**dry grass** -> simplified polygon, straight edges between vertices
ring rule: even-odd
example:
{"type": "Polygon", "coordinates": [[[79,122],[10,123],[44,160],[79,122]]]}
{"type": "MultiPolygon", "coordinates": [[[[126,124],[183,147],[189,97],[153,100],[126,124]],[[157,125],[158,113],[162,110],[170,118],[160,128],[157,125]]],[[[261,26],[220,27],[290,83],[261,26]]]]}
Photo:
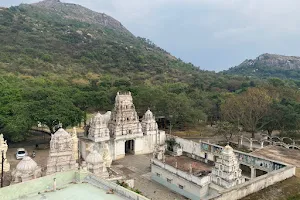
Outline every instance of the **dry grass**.
{"type": "Polygon", "coordinates": [[[211,137],[215,136],[216,132],[216,129],[214,127],[206,126],[200,126],[193,129],[182,131],[173,131],[172,134],[181,137],[211,137]]]}

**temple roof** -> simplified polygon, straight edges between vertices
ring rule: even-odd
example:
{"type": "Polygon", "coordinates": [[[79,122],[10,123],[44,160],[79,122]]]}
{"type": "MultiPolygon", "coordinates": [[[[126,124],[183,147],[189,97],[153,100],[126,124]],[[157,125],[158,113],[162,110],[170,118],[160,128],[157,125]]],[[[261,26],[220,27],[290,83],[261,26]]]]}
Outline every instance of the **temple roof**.
{"type": "Polygon", "coordinates": [[[223,154],[233,154],[234,152],[233,153],[233,148],[231,146],[227,145],[226,145],[223,150],[222,153],[223,154]]]}
{"type": "Polygon", "coordinates": [[[20,171],[34,171],[36,169],[37,165],[37,163],[32,159],[28,156],[25,156],[18,164],[16,167],[17,170],[20,171]]]}
{"type": "Polygon", "coordinates": [[[62,128],[59,128],[54,134],[55,137],[66,136],[70,136],[70,134],[62,128]]]}
{"type": "Polygon", "coordinates": [[[153,117],[153,113],[148,109],[145,114],[144,117],[145,120],[151,120],[155,117],[153,117]]]}
{"type": "Polygon", "coordinates": [[[101,154],[99,153],[95,150],[90,153],[88,155],[85,160],[86,160],[87,163],[96,164],[102,162],[103,162],[101,154]]]}

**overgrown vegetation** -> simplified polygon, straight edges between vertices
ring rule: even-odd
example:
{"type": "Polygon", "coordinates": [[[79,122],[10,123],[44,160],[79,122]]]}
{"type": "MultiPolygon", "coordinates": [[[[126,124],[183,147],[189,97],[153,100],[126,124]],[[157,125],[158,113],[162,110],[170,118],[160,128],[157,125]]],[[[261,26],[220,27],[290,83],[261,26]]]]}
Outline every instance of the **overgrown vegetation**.
{"type": "MultiPolygon", "coordinates": [[[[174,57],[145,38],[135,37],[129,32],[111,27],[65,17],[61,13],[68,7],[68,14],[77,13],[78,6],[61,6],[62,12],[55,12],[50,9],[29,5],[22,5],[0,10],[0,131],[9,141],[20,141],[26,139],[28,130],[39,121],[47,125],[52,133],[60,121],[64,127],[73,126],[86,120],[86,114],[90,112],[111,110],[117,91],[131,91],[133,95],[135,106],[140,117],[149,107],[156,116],[163,116],[172,126],[172,130],[184,130],[192,128],[203,122],[213,124],[220,120],[227,120],[236,124],[238,120],[247,130],[247,125],[238,118],[228,119],[221,114],[231,98],[238,98],[245,95],[254,88],[266,91],[270,97],[266,114],[255,123],[251,130],[257,130],[261,127],[267,129],[297,130],[298,125],[299,107],[298,81],[271,79],[267,82],[247,77],[219,74],[201,70],[190,63],[185,63],[174,57]],[[271,111],[278,107],[282,110],[274,116],[271,111]],[[269,120],[268,117],[276,117],[276,120],[269,120]]],[[[240,105],[239,109],[246,109],[240,105]]]]}
{"type": "Polygon", "coordinates": [[[133,188],[129,187],[129,185],[125,182],[124,181],[120,182],[118,179],[116,183],[121,186],[130,190],[138,194],[142,195],[142,192],[140,190],[133,188]]]}

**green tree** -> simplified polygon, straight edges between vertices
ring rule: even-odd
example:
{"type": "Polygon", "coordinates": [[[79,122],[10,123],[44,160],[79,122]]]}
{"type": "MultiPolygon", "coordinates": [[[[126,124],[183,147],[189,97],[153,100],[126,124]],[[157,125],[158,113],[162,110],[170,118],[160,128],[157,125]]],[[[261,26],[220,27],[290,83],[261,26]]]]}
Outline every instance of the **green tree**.
{"type": "Polygon", "coordinates": [[[47,125],[51,133],[55,132],[59,123],[62,123],[63,127],[74,126],[81,122],[83,115],[82,111],[74,105],[70,98],[62,93],[55,91],[51,89],[42,88],[37,90],[28,90],[25,96],[31,99],[29,105],[31,118],[35,121],[47,125]]]}
{"type": "Polygon", "coordinates": [[[250,88],[245,92],[231,97],[226,99],[225,103],[221,106],[222,115],[226,121],[228,121],[240,124],[243,126],[244,130],[248,131],[252,133],[252,137],[254,138],[255,132],[263,127],[262,124],[259,128],[258,126],[263,118],[266,116],[270,108],[270,104],[272,103],[272,100],[265,89],[261,88],[250,88]]]}
{"type": "Polygon", "coordinates": [[[232,138],[239,133],[239,130],[237,125],[229,122],[227,122],[222,121],[217,123],[217,133],[223,136],[226,141],[226,142],[230,143],[228,142],[232,141],[232,138]]]}

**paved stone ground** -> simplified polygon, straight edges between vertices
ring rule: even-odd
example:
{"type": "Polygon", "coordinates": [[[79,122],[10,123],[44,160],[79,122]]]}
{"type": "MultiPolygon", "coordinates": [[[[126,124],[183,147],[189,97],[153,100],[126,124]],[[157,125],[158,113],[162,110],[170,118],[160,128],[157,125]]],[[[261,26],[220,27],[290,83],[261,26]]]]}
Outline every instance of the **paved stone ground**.
{"type": "Polygon", "coordinates": [[[151,180],[150,175],[151,177],[150,166],[150,161],[152,154],[146,155],[126,155],[125,158],[115,161],[113,161],[113,167],[118,170],[122,171],[126,177],[134,179],[134,184],[135,188],[136,188],[142,192],[142,194],[150,199],[157,200],[183,200],[187,198],[173,192],[167,188],[151,180]]]}

